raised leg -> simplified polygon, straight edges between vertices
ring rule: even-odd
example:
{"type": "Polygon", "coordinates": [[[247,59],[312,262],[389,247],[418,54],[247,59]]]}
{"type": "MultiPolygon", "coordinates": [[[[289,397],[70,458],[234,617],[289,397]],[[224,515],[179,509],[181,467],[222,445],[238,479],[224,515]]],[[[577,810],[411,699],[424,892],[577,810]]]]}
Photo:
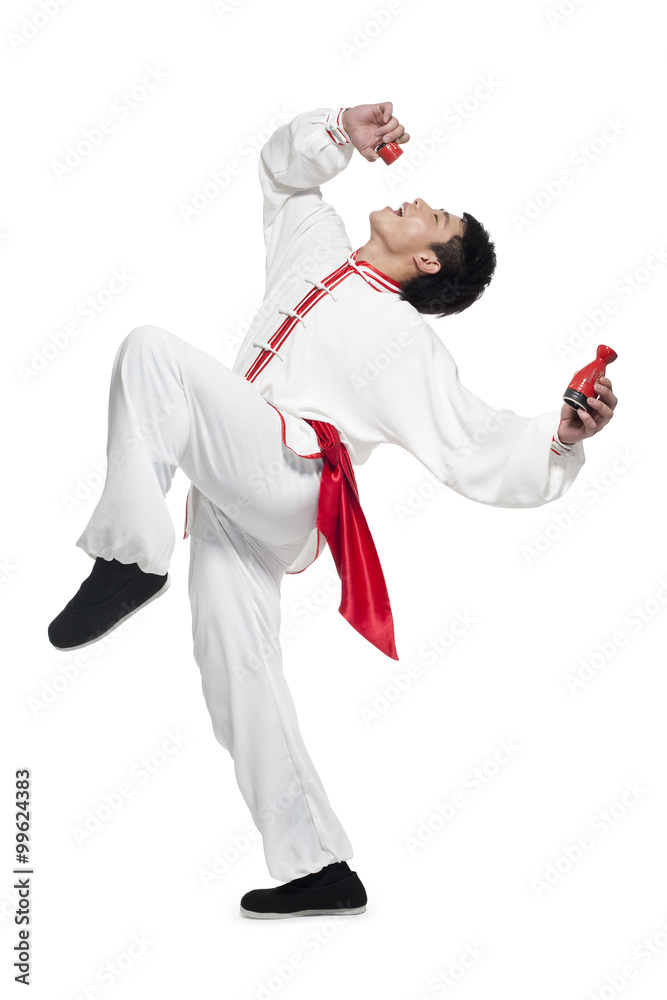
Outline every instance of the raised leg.
{"type": "Polygon", "coordinates": [[[293,525],[304,513],[309,517],[312,490],[293,489],[294,482],[310,475],[310,467],[282,445],[280,415],[243,376],[161,327],[147,325],[134,329],[120,344],[113,365],[110,387],[106,482],[100,500],[76,544],[91,556],[137,564],[145,573],[166,574],[175,543],[174,527],[164,499],[179,466],[194,485],[245,529],[268,544],[291,542],[296,536],[293,525]]]}

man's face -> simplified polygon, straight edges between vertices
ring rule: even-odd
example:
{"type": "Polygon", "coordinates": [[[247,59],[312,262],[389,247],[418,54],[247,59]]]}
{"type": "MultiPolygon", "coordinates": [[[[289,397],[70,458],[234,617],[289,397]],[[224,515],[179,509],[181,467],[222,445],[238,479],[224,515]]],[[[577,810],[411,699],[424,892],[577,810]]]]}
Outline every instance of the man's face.
{"type": "Polygon", "coordinates": [[[430,243],[447,242],[453,235],[463,235],[463,219],[442,209],[433,208],[422,199],[417,198],[413,201],[404,203],[396,210],[388,206],[370,213],[371,238],[380,241],[389,252],[403,258],[426,253],[433,257],[432,251],[428,250],[430,243]]]}

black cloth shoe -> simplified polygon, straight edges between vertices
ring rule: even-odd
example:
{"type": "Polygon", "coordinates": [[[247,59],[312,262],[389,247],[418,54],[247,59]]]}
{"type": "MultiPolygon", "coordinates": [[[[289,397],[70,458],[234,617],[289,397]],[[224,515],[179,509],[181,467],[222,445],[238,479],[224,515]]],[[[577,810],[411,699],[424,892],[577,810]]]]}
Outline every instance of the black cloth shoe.
{"type": "Polygon", "coordinates": [[[124,564],[115,559],[109,561],[97,556],[92,570],[75,595],[48,627],[49,641],[59,650],[77,649],[98,641],[141,608],[164,592],[169,586],[168,574],[158,575],[143,572],[136,563],[124,564]]]}
{"type": "Polygon", "coordinates": [[[365,912],[367,897],[365,889],[357,874],[344,861],[332,863],[315,873],[311,873],[274,888],[251,890],[243,896],[240,903],[240,915],[255,918],[278,918],[327,914],[352,914],[365,912]]]}

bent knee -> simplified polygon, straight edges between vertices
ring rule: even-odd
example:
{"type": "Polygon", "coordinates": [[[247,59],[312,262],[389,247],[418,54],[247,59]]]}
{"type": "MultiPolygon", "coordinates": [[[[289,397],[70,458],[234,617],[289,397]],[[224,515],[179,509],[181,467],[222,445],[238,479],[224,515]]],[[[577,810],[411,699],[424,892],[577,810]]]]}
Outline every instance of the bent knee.
{"type": "Polygon", "coordinates": [[[144,345],[162,341],[170,333],[159,326],[151,324],[145,324],[133,328],[125,337],[123,343],[134,345],[144,345]]]}
{"type": "Polygon", "coordinates": [[[119,344],[116,354],[116,363],[138,355],[143,357],[163,355],[168,338],[172,336],[169,332],[156,325],[147,324],[133,328],[119,344]]]}

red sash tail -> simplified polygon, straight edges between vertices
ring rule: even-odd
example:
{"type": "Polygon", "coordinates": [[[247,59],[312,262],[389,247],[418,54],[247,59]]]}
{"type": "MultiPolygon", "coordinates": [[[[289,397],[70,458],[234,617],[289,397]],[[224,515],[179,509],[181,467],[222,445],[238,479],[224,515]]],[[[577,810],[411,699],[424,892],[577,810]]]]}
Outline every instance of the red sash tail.
{"type": "Polygon", "coordinates": [[[361,508],[356,481],[348,452],[342,443],[337,429],[330,423],[317,420],[306,420],[315,430],[324,459],[319,496],[316,526],[327,540],[341,581],[342,595],[339,612],[360,634],[389,657],[398,660],[395,644],[393,620],[387,588],[377,552],[366,520],[361,508]]]}

